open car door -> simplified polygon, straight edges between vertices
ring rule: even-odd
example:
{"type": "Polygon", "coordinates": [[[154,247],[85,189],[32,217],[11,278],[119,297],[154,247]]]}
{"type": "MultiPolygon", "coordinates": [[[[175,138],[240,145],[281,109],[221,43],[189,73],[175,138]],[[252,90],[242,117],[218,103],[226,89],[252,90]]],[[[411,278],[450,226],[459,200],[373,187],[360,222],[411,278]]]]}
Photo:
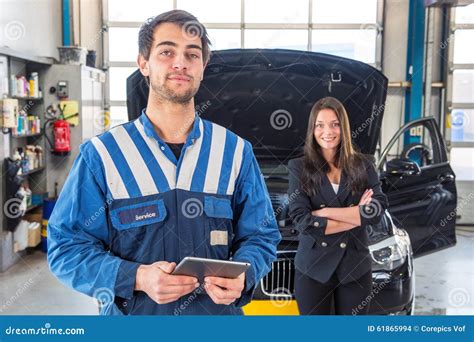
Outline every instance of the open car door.
{"type": "Polygon", "coordinates": [[[430,253],[454,245],[456,241],[455,231],[457,196],[454,173],[448,161],[446,148],[437,123],[433,117],[426,117],[408,123],[401,128],[390,141],[383,152],[377,166],[380,172],[383,190],[388,197],[390,213],[394,216],[399,225],[408,232],[411,240],[414,256],[418,256],[430,253]]]}

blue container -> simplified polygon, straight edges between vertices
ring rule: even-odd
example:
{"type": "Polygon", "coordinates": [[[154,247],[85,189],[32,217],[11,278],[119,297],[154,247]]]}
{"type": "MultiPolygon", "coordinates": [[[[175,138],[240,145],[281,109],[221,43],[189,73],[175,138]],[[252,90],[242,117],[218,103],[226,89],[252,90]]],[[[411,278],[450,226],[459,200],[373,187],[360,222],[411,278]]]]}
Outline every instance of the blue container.
{"type": "Polygon", "coordinates": [[[56,198],[46,198],[43,202],[43,217],[42,221],[41,238],[42,244],[41,248],[43,252],[47,253],[47,229],[48,221],[52,213],[57,200],[56,198]]]}

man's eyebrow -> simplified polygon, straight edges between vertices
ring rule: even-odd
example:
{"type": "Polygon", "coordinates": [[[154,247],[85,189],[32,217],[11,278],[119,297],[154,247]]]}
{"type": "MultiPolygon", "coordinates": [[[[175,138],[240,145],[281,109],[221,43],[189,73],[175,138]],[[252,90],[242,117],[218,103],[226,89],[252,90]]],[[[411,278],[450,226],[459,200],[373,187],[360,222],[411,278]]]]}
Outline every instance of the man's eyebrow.
{"type": "Polygon", "coordinates": [[[178,46],[177,44],[171,41],[164,41],[159,43],[155,46],[158,47],[162,45],[169,45],[174,47],[178,46]]]}
{"type": "MultiPolygon", "coordinates": [[[[163,45],[167,45],[171,46],[176,47],[179,45],[177,43],[170,41],[164,41],[159,43],[155,46],[158,47],[163,45]]],[[[198,45],[194,44],[190,44],[185,46],[187,47],[185,48],[190,49],[197,49],[202,50],[202,48],[198,45]]]]}
{"type": "Polygon", "coordinates": [[[192,44],[188,45],[185,47],[188,49],[193,49],[193,48],[197,49],[202,50],[202,47],[198,45],[192,44]]]}

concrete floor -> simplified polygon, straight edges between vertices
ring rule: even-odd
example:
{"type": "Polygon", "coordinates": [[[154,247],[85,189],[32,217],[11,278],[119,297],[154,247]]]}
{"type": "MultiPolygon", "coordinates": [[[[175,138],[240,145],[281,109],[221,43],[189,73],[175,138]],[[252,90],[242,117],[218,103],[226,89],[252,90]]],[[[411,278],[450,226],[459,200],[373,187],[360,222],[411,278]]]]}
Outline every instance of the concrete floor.
{"type": "MultiPolygon", "coordinates": [[[[415,314],[420,315],[474,315],[474,227],[459,227],[457,232],[458,244],[454,247],[416,259],[415,263],[416,281],[415,285],[416,289],[415,314]]],[[[98,311],[95,300],[70,289],[61,284],[49,271],[44,253],[36,251],[24,258],[6,272],[0,275],[0,315],[96,315],[98,311]]]]}

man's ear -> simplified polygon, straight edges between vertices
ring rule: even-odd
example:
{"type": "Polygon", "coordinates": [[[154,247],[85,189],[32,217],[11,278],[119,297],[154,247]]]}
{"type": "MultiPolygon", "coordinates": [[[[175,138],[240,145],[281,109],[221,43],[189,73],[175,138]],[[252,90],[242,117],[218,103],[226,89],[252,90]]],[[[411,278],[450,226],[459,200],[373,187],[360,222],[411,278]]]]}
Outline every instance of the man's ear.
{"type": "Polygon", "coordinates": [[[148,62],[142,54],[139,54],[137,58],[137,63],[141,73],[142,73],[143,76],[147,77],[150,75],[148,66],[148,62]]]}

